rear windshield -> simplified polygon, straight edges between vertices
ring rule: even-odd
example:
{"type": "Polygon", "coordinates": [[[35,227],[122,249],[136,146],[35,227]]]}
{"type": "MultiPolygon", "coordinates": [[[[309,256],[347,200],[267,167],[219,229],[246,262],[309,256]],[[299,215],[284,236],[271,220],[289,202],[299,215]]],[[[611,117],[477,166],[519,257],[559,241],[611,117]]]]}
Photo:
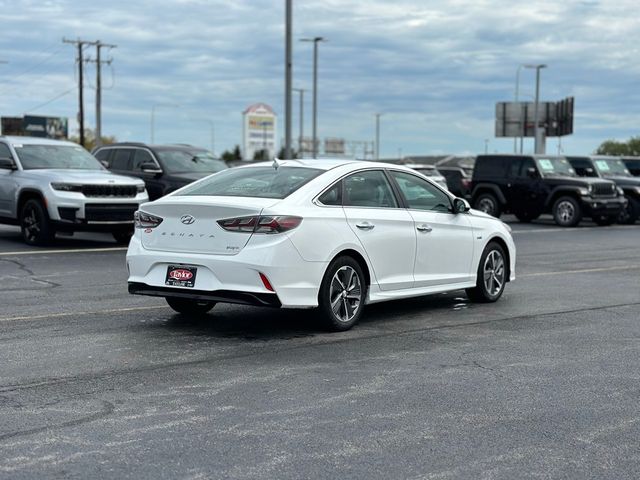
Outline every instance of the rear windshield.
{"type": "Polygon", "coordinates": [[[229,169],[216,174],[202,181],[187,187],[176,195],[185,196],[222,196],[253,197],[283,199],[323,172],[321,169],[297,167],[281,167],[277,169],[270,166],[254,167],[229,169]]]}

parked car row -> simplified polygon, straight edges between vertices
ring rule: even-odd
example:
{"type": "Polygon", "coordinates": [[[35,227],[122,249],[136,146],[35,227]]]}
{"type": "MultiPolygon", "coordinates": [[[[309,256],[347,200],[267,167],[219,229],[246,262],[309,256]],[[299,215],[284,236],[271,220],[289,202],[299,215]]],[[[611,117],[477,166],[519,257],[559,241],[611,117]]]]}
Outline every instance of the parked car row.
{"type": "Polygon", "coordinates": [[[629,224],[637,220],[640,209],[640,178],[633,177],[623,160],[615,157],[570,157],[539,155],[522,155],[496,154],[492,155],[479,155],[476,159],[472,180],[470,197],[473,207],[498,218],[503,213],[513,213],[520,221],[529,222],[546,213],[551,214],[558,225],[568,227],[577,226],[583,217],[589,217],[599,225],[608,225],[617,221],[629,224]]]}

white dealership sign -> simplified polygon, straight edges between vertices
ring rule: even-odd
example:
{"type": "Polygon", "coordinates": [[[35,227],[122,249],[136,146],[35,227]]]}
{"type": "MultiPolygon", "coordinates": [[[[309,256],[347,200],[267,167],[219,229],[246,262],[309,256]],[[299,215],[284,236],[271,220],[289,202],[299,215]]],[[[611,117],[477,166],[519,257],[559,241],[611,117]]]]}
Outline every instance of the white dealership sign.
{"type": "Polygon", "coordinates": [[[268,158],[272,158],[276,155],[277,121],[277,117],[272,109],[269,105],[262,103],[258,103],[250,106],[243,112],[243,158],[246,160],[252,160],[256,152],[263,150],[268,151],[268,158]]]}

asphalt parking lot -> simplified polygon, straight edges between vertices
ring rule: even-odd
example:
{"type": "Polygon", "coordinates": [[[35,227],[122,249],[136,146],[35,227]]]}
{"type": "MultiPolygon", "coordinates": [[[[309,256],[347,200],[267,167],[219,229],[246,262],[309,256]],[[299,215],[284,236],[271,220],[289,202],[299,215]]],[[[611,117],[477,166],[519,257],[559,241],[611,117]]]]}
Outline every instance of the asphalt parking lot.
{"type": "Polygon", "coordinates": [[[640,226],[597,227],[587,222],[575,229],[561,229],[545,218],[530,225],[512,223],[518,252],[517,277],[496,305],[470,304],[462,292],[368,306],[364,321],[352,331],[332,335],[318,330],[309,312],[220,305],[203,318],[185,319],[173,313],[161,299],[129,296],[126,291],[125,251],[104,234],[62,238],[55,247],[41,249],[24,246],[15,228],[0,226],[0,478],[368,478],[444,479],[587,478],[640,479],[640,226]]]}

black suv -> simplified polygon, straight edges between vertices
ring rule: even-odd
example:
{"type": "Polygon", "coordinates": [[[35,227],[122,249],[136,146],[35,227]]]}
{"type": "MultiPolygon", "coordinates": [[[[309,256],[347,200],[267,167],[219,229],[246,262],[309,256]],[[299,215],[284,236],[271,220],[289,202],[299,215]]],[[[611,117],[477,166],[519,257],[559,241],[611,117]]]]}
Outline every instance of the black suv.
{"type": "Polygon", "coordinates": [[[622,157],[622,160],[632,175],[637,177],[640,176],[640,157],[622,157]]]}
{"type": "Polygon", "coordinates": [[[596,156],[567,156],[568,159],[576,172],[579,176],[605,178],[614,181],[617,186],[623,191],[624,195],[628,202],[626,207],[621,213],[618,219],[619,223],[632,224],[637,220],[640,213],[640,178],[635,177],[631,174],[624,161],[618,157],[596,156]]]}
{"type": "Polygon", "coordinates": [[[476,161],[472,179],[472,205],[477,209],[497,217],[502,213],[513,213],[520,221],[529,222],[544,213],[551,213],[559,226],[576,226],[584,215],[590,217],[598,224],[605,224],[615,221],[627,202],[611,180],[578,177],[567,158],[543,155],[504,155],[479,155],[476,161]]]}
{"type": "Polygon", "coordinates": [[[150,200],[154,200],[205,176],[228,168],[224,162],[214,157],[212,153],[205,149],[188,145],[149,145],[142,143],[115,143],[95,148],[92,153],[105,166],[116,173],[140,178],[144,180],[150,200]]]}

